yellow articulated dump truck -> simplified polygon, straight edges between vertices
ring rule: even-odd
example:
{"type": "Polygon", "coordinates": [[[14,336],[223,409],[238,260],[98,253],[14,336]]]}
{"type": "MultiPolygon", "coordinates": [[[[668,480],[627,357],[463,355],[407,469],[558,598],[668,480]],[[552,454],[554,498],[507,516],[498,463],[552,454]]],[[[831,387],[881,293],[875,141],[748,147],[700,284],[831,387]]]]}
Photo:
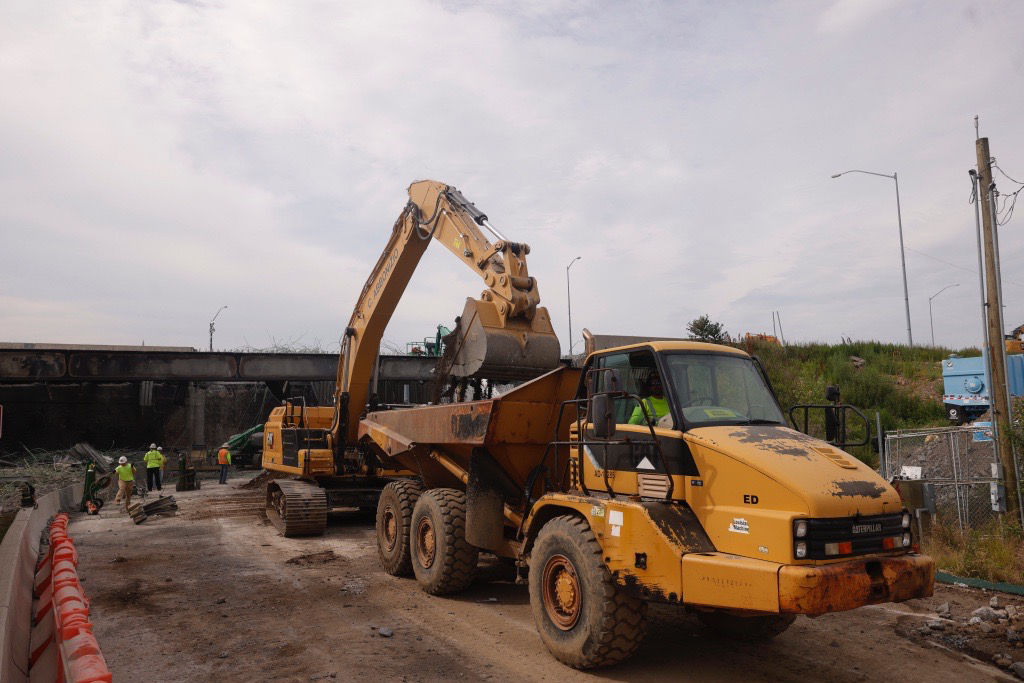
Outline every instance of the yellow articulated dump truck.
{"type": "Polygon", "coordinates": [[[369,413],[359,423],[360,444],[382,461],[417,474],[422,483],[394,482],[383,489],[378,505],[376,534],[382,565],[392,575],[411,574],[431,594],[454,594],[472,583],[480,551],[513,560],[527,573],[532,610],[542,640],[557,659],[577,669],[609,665],[630,657],[644,637],[647,602],[656,601],[693,610],[711,629],[745,640],[769,638],[785,630],[799,614],[816,615],[932,595],[934,561],[914,551],[911,517],[893,488],[868,467],[839,449],[788,427],[761,365],[742,351],[726,346],[684,341],[650,341],[593,352],[582,368],[560,367],[490,400],[369,413]]]}

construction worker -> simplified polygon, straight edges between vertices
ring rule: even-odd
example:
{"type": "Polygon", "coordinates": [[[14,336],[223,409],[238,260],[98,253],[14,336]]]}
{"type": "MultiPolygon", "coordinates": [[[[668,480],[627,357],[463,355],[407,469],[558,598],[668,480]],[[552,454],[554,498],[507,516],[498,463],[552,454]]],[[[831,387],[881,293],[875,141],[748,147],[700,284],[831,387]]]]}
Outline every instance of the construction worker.
{"type": "Polygon", "coordinates": [[[220,475],[219,484],[226,484],[228,473],[228,468],[231,463],[231,453],[226,444],[221,446],[218,452],[218,463],[220,467],[220,475]]]}
{"type": "MultiPolygon", "coordinates": [[[[669,405],[667,400],[664,396],[661,380],[657,371],[652,371],[647,380],[647,397],[642,399],[645,408],[652,421],[656,423],[658,419],[669,413],[669,405]]],[[[634,409],[627,424],[645,424],[644,412],[639,404],[634,409]]]]}
{"type": "Polygon", "coordinates": [[[119,459],[119,464],[115,469],[115,473],[117,474],[118,490],[115,496],[115,504],[124,498],[125,502],[125,511],[129,507],[134,486],[135,476],[136,471],[134,465],[128,463],[128,458],[122,455],[119,459]]]}
{"type": "Polygon", "coordinates": [[[152,443],[149,450],[144,457],[147,473],[147,491],[152,491],[155,487],[158,491],[162,491],[162,473],[166,463],[166,459],[162,453],[162,447],[157,447],[155,443],[152,443]]]}

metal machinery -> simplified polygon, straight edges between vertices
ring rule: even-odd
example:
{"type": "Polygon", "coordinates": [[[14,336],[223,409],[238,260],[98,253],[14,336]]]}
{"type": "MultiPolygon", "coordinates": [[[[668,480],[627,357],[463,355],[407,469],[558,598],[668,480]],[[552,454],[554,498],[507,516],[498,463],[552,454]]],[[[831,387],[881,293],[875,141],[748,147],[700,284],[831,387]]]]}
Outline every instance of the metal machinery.
{"type": "MultiPolygon", "coordinates": [[[[963,358],[953,355],[941,362],[944,386],[943,401],[948,419],[954,424],[962,424],[976,420],[990,410],[990,388],[991,384],[987,369],[986,358],[987,352],[980,356],[963,358]]],[[[1024,396],[1024,354],[1015,353],[1006,356],[1007,389],[1012,397],[1024,396]]]]}
{"type": "Polygon", "coordinates": [[[935,562],[916,552],[910,516],[896,491],[867,466],[835,446],[790,428],[759,362],[738,348],[687,341],[649,341],[593,351],[582,368],[561,367],[490,400],[368,413],[358,426],[360,441],[382,461],[420,473],[421,479],[390,482],[379,498],[376,534],[382,566],[393,575],[413,575],[428,594],[454,594],[472,583],[480,551],[490,552],[527,570],[532,613],[542,640],[555,658],[577,669],[607,665],[629,658],[644,638],[647,602],[655,601],[693,610],[712,629],[743,640],[767,639],[785,630],[799,614],[814,615],[932,595],[935,562]]]}
{"type": "Polygon", "coordinates": [[[254,467],[258,468],[262,455],[263,434],[264,424],[258,424],[242,432],[229,436],[221,447],[226,447],[231,453],[232,465],[241,469],[254,467]]]}
{"type": "Polygon", "coordinates": [[[395,477],[412,476],[417,469],[378,460],[375,452],[358,444],[359,417],[365,410],[371,378],[382,335],[425,249],[435,239],[481,277],[487,288],[478,299],[467,299],[453,344],[447,344],[442,364],[455,377],[485,377],[506,381],[533,378],[559,364],[559,346],[546,309],[539,306],[538,286],[527,270],[528,245],[506,240],[490,223],[487,217],[455,188],[433,181],[419,181],[409,186],[409,200],[394,226],[390,239],[362,290],[343,336],[333,407],[313,407],[289,401],[273,410],[264,429],[262,465],[267,470],[295,475],[296,480],[276,480],[267,485],[267,514],[286,535],[322,534],[328,509],[336,507],[375,508],[381,489],[395,477]],[[492,243],[484,231],[497,238],[492,243]]]}

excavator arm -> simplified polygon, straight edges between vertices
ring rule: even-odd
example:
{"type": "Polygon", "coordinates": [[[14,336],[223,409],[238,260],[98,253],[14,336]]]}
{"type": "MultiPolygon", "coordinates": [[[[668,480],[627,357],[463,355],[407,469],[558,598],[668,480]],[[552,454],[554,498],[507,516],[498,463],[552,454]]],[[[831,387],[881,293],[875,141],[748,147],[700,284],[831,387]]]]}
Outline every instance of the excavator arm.
{"type": "Polygon", "coordinates": [[[482,279],[486,287],[479,299],[468,298],[448,354],[450,374],[508,380],[532,378],[558,365],[560,349],[546,309],[539,306],[540,299],[536,280],[529,275],[526,258],[530,246],[505,239],[489,222],[487,216],[453,187],[430,180],[414,182],[409,188],[409,201],[394,226],[390,239],[364,286],[344,334],[335,392],[335,419],[331,429],[335,447],[356,443],[359,417],[365,405],[373,367],[382,335],[422,256],[431,240],[438,240],[482,279]],[[497,239],[493,242],[484,234],[485,230],[497,239]]]}

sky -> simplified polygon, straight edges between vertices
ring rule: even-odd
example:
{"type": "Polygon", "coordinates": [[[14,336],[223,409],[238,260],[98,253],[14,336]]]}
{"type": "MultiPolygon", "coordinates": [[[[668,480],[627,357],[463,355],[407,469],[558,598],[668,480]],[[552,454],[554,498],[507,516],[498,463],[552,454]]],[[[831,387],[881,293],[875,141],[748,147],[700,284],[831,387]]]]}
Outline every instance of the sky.
{"type": "MultiPolygon", "coordinates": [[[[595,333],[684,336],[687,322],[705,313],[732,333],[770,332],[776,310],[787,342],[866,340],[906,343],[894,182],[864,173],[829,177],[851,168],[898,175],[914,342],[930,343],[929,297],[932,301],[935,343],[953,348],[980,344],[982,336],[974,214],[968,170],[975,165],[975,115],[1004,173],[1024,181],[1024,43],[1019,36],[1024,4],[1016,1],[920,0],[595,2],[551,0],[492,2],[402,0],[373,2],[6,1],[0,13],[0,341],[207,346],[209,321],[221,307],[214,342],[216,349],[287,347],[335,350],[356,298],[405,203],[408,183],[428,177],[458,187],[509,239],[530,244],[529,266],[565,351],[569,346],[566,267],[571,260],[572,334],[577,346],[584,326],[595,333]]],[[[451,321],[485,286],[438,243],[428,249],[385,334],[385,348],[400,349],[451,321]]],[[[1024,207],[999,230],[1007,328],[1024,322],[1024,207]]],[[[1008,195],[1022,186],[997,174],[999,190],[1008,195]]]]}

